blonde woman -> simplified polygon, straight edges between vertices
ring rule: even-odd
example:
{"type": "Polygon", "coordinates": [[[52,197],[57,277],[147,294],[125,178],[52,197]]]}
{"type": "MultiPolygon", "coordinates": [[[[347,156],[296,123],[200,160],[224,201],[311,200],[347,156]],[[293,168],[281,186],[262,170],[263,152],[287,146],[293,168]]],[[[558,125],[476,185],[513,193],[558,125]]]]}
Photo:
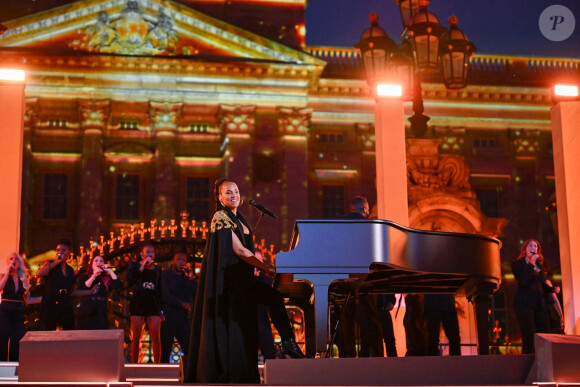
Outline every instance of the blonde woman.
{"type": "Polygon", "coordinates": [[[40,298],[31,298],[29,292],[29,285],[28,274],[22,257],[16,253],[12,253],[7,260],[7,272],[2,274],[0,280],[0,290],[2,294],[2,299],[0,305],[0,361],[18,361],[19,353],[19,343],[26,332],[24,322],[24,309],[25,303],[39,302],[40,298]]]}

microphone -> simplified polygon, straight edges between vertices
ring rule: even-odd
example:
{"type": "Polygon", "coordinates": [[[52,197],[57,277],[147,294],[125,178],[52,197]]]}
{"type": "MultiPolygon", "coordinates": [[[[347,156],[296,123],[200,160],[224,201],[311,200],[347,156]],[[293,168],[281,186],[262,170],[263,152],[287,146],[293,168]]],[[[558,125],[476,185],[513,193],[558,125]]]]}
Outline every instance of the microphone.
{"type": "Polygon", "coordinates": [[[277,216],[269,210],[264,207],[253,200],[251,200],[250,199],[249,204],[254,207],[261,212],[275,219],[277,219],[277,216]]]}

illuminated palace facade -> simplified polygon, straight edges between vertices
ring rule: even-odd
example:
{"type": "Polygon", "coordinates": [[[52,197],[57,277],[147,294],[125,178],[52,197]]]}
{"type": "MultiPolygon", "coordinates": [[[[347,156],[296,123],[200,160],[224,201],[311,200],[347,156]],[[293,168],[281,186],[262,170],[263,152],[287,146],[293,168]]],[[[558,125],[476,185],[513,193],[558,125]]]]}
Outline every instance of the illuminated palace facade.
{"type": "MultiPolygon", "coordinates": [[[[256,232],[277,250],[287,248],[295,218],[337,218],[347,212],[350,197],[363,194],[372,205],[375,201],[374,102],[354,49],[304,46],[304,0],[273,0],[253,1],[87,0],[51,8],[47,0],[31,11],[6,8],[13,18],[2,23],[8,28],[0,37],[0,65],[24,68],[27,72],[22,198],[21,249],[30,257],[53,248],[57,240],[66,236],[77,246],[134,224],[179,218],[184,209],[198,222],[210,219],[215,204],[211,193],[215,179],[226,175],[237,182],[246,202],[252,198],[278,215],[278,220],[264,219],[256,232]]],[[[407,154],[410,226],[416,228],[493,235],[503,240],[502,259],[506,264],[516,258],[521,240],[538,237],[552,266],[559,263],[550,122],[551,85],[561,75],[578,75],[580,60],[474,55],[467,88],[450,92],[436,76],[423,81],[424,112],[431,117],[427,134],[419,139],[407,128],[407,154]]],[[[259,213],[246,205],[243,211],[254,225],[259,213]]],[[[502,285],[507,294],[514,279],[507,276],[502,285]]],[[[494,305],[499,314],[505,306],[501,301],[494,305]]]]}

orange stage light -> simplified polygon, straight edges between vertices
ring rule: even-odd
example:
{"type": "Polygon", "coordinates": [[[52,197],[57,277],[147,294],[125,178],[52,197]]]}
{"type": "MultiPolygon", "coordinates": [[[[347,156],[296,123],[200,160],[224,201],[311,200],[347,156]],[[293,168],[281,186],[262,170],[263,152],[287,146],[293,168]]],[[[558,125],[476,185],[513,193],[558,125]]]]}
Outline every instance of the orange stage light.
{"type": "Polygon", "coordinates": [[[25,74],[24,70],[12,69],[0,69],[0,80],[3,81],[19,81],[21,82],[25,80],[25,74]]]}
{"type": "Polygon", "coordinates": [[[400,85],[388,84],[378,84],[377,87],[377,95],[383,97],[401,97],[402,95],[402,86],[400,85]]]}
{"type": "Polygon", "coordinates": [[[579,93],[578,92],[578,86],[576,85],[570,85],[556,84],[554,87],[554,95],[558,97],[578,97],[579,93]]]}

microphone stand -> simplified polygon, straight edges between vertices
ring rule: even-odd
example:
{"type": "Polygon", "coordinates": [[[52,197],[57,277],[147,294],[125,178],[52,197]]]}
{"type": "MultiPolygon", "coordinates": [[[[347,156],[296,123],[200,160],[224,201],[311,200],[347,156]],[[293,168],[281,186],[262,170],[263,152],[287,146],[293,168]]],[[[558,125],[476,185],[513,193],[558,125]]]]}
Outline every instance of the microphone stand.
{"type": "Polygon", "coordinates": [[[264,213],[260,211],[261,214],[258,220],[253,228],[254,232],[255,232],[258,226],[264,215],[264,213]]]}

